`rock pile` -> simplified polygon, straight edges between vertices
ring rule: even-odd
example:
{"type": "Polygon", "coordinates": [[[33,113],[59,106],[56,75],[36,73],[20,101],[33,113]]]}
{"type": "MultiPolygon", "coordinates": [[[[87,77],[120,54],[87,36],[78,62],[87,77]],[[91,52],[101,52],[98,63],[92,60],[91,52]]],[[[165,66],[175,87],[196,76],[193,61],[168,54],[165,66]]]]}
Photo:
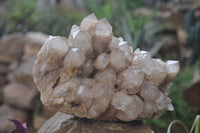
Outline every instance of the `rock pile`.
{"type": "Polygon", "coordinates": [[[55,112],[52,114],[47,107],[41,107],[43,111],[38,115],[36,117],[32,117],[34,111],[39,107],[35,107],[41,102],[39,102],[39,93],[33,81],[32,70],[33,64],[36,58],[36,54],[42,46],[45,41],[48,37],[47,35],[40,33],[30,32],[25,35],[18,33],[3,36],[0,40],[0,133],[7,133],[13,129],[14,129],[14,125],[7,119],[15,119],[20,121],[26,123],[29,129],[33,129],[33,133],[40,128],[41,124],[43,124],[48,118],[52,116],[55,112]]]}
{"type": "Polygon", "coordinates": [[[34,64],[33,71],[34,80],[41,94],[41,99],[43,104],[64,113],[71,114],[78,117],[93,119],[110,120],[118,119],[124,121],[130,121],[138,119],[147,119],[158,118],[163,110],[174,110],[171,101],[168,97],[171,82],[175,77],[179,70],[179,65],[178,61],[171,61],[163,62],[163,60],[151,58],[150,54],[146,51],[141,51],[137,48],[134,52],[128,43],[121,38],[113,37],[112,28],[108,21],[105,18],[99,21],[97,19],[94,14],[92,14],[85,18],[84,18],[79,26],[74,25],[68,38],[56,36],[50,36],[46,41],[37,55],[37,59],[34,64]]]}

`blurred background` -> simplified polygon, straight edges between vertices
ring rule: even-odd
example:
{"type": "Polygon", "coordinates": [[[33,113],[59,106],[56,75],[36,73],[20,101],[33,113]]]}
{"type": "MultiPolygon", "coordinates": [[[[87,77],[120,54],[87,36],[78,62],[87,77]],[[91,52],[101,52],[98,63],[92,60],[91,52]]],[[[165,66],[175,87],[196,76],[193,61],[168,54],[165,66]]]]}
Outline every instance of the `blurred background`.
{"type": "Polygon", "coordinates": [[[179,60],[181,68],[179,74],[173,82],[171,89],[170,97],[175,108],[173,112],[163,112],[162,116],[156,120],[144,120],[145,123],[149,124],[156,133],[165,133],[170,122],[177,119],[183,121],[189,129],[190,128],[196,115],[200,113],[200,0],[0,0],[0,133],[6,133],[15,127],[8,119],[10,118],[19,120],[26,123],[30,132],[33,133],[37,131],[43,123],[55,113],[55,111],[42,105],[40,101],[39,94],[33,82],[32,73],[32,66],[37,53],[49,35],[57,35],[67,37],[73,24],[79,25],[81,19],[93,12],[99,19],[106,17],[113,27],[114,36],[122,36],[125,40],[129,42],[133,49],[140,48],[149,51],[153,57],[160,58],[165,61],[170,59],[173,60],[179,60]]]}

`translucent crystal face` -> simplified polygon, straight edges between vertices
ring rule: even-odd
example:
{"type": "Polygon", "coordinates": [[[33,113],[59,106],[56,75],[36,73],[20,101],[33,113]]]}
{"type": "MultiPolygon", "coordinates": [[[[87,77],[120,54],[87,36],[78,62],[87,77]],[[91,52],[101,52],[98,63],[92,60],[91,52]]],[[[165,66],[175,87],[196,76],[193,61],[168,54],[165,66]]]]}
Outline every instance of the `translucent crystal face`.
{"type": "Polygon", "coordinates": [[[164,62],[159,59],[153,59],[147,51],[141,51],[137,48],[134,52],[128,43],[121,38],[114,37],[112,33],[112,28],[108,21],[105,19],[98,21],[93,13],[82,20],[80,27],[75,25],[72,28],[68,39],[56,36],[50,36],[38,53],[37,58],[34,64],[33,71],[34,80],[41,93],[41,99],[44,104],[58,110],[58,111],[74,115],[78,117],[82,117],[107,120],[117,119],[125,121],[131,121],[137,119],[146,119],[155,118],[159,116],[163,110],[173,110],[173,106],[171,105],[171,101],[168,97],[171,82],[175,77],[179,70],[179,63],[176,61],[170,61],[164,62]]]}
{"type": "Polygon", "coordinates": [[[101,53],[103,54],[100,54],[97,58],[95,62],[94,67],[99,70],[104,70],[110,63],[110,55],[105,53],[101,53]]]}

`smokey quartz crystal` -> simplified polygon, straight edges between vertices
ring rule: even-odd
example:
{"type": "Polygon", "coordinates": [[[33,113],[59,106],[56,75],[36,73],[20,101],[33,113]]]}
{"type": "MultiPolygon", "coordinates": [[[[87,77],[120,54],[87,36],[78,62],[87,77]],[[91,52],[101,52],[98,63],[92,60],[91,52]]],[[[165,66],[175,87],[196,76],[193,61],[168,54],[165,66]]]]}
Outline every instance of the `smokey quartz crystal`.
{"type": "Polygon", "coordinates": [[[33,71],[34,81],[41,93],[41,99],[43,104],[64,113],[73,115],[77,117],[94,119],[109,120],[118,119],[124,121],[131,121],[137,119],[149,119],[158,118],[163,110],[173,110],[173,107],[168,96],[171,85],[171,81],[175,78],[179,70],[179,65],[178,61],[170,61],[165,62],[159,59],[151,58],[150,53],[136,49],[133,53],[133,51],[129,44],[120,37],[118,38],[112,35],[112,27],[105,18],[98,21],[95,15],[91,14],[83,19],[80,25],[81,26],[73,25],[70,34],[68,38],[57,36],[50,36],[45,43],[37,55],[37,59],[34,64],[33,71]]]}

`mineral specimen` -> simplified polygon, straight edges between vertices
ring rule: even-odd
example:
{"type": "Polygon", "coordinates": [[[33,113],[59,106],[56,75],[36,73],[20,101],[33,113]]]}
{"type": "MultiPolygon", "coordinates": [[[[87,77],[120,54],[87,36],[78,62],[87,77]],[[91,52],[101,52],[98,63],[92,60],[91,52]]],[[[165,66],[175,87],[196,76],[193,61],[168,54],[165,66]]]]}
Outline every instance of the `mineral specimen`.
{"type": "Polygon", "coordinates": [[[114,37],[112,33],[112,28],[108,21],[105,19],[98,21],[95,15],[92,14],[82,20],[80,27],[75,25],[72,28],[68,39],[63,37],[55,36],[50,36],[45,43],[37,55],[37,59],[34,64],[33,71],[34,80],[41,94],[41,101],[46,105],[54,108],[61,112],[74,115],[74,116],[95,119],[109,120],[118,119],[124,121],[131,121],[137,119],[149,119],[159,117],[163,110],[173,110],[173,106],[171,105],[171,101],[168,97],[171,82],[175,77],[179,70],[179,65],[178,61],[171,61],[163,62],[162,60],[152,58],[148,52],[137,49],[133,52],[132,48],[121,38],[114,37]]]}

